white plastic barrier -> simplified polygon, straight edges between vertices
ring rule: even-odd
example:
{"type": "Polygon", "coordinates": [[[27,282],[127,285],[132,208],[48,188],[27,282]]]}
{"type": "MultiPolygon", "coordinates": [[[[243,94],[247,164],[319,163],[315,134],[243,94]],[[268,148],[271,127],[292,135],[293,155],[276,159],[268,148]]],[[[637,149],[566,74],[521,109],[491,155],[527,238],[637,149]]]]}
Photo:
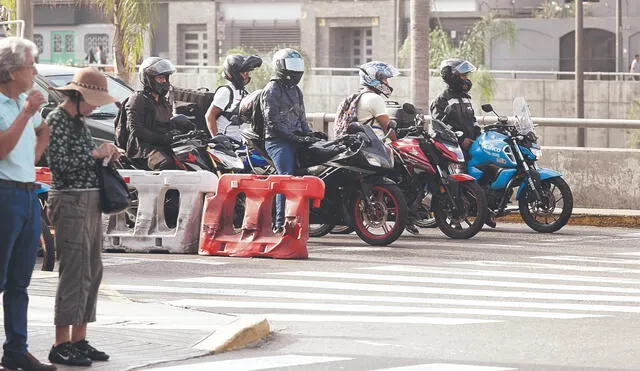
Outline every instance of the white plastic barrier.
{"type": "Polygon", "coordinates": [[[205,193],[217,191],[218,177],[214,174],[207,171],[190,172],[179,170],[153,171],[133,170],[118,170],[122,176],[129,179],[129,187],[137,190],[137,211],[135,205],[127,211],[114,215],[103,215],[103,222],[104,226],[104,250],[121,250],[129,252],[141,252],[164,251],[172,253],[193,253],[197,252],[204,197],[205,193]],[[165,221],[164,210],[165,194],[172,189],[178,190],[180,198],[179,211],[175,228],[169,228],[165,221]]]}

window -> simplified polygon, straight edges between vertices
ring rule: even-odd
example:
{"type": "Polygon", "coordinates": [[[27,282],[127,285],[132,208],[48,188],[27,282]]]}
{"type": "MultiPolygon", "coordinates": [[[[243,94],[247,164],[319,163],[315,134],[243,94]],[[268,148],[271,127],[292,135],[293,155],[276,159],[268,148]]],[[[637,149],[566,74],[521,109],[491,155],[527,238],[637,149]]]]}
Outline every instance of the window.
{"type": "Polygon", "coordinates": [[[181,54],[180,63],[185,65],[196,66],[204,66],[208,65],[207,42],[206,24],[196,24],[194,25],[179,25],[179,35],[181,48],[180,53],[181,54]]]}
{"type": "Polygon", "coordinates": [[[372,33],[371,29],[353,29],[351,33],[351,59],[353,63],[353,66],[357,66],[363,63],[362,61],[371,61],[372,53],[372,33]]]}
{"type": "Polygon", "coordinates": [[[110,50],[109,43],[109,35],[105,34],[86,34],[84,38],[84,48],[86,53],[91,49],[95,50],[102,45],[103,51],[107,52],[110,50]]]}
{"type": "Polygon", "coordinates": [[[36,45],[38,50],[38,54],[41,55],[42,55],[43,51],[43,36],[40,34],[34,34],[33,39],[33,41],[36,45]]]}

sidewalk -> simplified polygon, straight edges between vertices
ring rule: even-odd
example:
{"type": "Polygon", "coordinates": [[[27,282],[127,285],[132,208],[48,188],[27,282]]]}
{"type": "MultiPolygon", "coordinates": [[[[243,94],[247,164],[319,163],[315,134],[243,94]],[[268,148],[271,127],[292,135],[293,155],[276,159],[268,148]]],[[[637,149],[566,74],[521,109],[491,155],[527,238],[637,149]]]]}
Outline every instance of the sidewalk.
{"type": "MultiPolygon", "coordinates": [[[[605,227],[621,227],[640,228],[640,210],[620,209],[598,209],[574,208],[568,223],[570,225],[579,225],[605,227]]],[[[517,211],[506,216],[496,219],[500,222],[506,222],[523,223],[522,219],[517,211]]]]}
{"type": "MultiPolygon", "coordinates": [[[[264,338],[269,334],[269,325],[266,318],[209,313],[153,303],[132,302],[116,293],[101,289],[98,306],[97,322],[89,324],[88,340],[97,347],[111,355],[111,359],[106,362],[94,362],[90,369],[95,370],[132,370],[161,362],[181,360],[241,348],[264,338]]],[[[48,362],[47,357],[54,338],[53,316],[54,298],[57,282],[57,272],[46,272],[35,270],[29,290],[30,297],[29,310],[29,349],[39,360],[48,362]]],[[[78,370],[78,367],[57,365],[59,370],[78,370]]]]}

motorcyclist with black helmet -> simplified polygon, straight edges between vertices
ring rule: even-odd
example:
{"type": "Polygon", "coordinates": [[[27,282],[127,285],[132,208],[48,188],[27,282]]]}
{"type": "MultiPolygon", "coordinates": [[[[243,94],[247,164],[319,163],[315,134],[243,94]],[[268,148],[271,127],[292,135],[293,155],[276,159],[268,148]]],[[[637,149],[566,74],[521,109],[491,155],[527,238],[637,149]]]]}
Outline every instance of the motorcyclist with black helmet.
{"type": "Polygon", "coordinates": [[[471,63],[465,60],[457,58],[443,60],[440,65],[440,71],[442,79],[447,85],[447,89],[439,95],[437,99],[433,101],[430,107],[432,117],[452,126],[454,130],[464,132],[463,136],[459,138],[460,144],[467,157],[469,148],[477,136],[481,135],[481,129],[477,122],[471,101],[471,97],[468,93],[472,86],[472,82],[467,75],[476,70],[476,67],[471,63]]]}
{"type": "Polygon", "coordinates": [[[141,63],[138,73],[139,80],[143,86],[143,90],[133,92],[124,105],[127,115],[127,125],[130,133],[126,148],[126,155],[136,165],[154,170],[176,169],[176,165],[171,161],[170,148],[173,136],[181,132],[171,120],[172,114],[172,107],[166,96],[171,86],[168,78],[177,70],[169,60],[157,57],[148,57],[141,63]]]}
{"type": "MultiPolygon", "coordinates": [[[[277,51],[274,55],[273,60],[275,75],[263,89],[260,104],[265,124],[265,148],[276,168],[278,174],[293,175],[296,165],[297,151],[305,146],[320,140],[321,133],[314,134],[307,123],[302,92],[298,86],[304,72],[304,59],[298,51],[288,48],[277,51]]],[[[274,223],[274,234],[283,232],[285,198],[278,194],[276,205],[276,219],[274,223]]]]}
{"type": "Polygon", "coordinates": [[[225,59],[223,66],[223,70],[224,78],[228,81],[226,85],[219,86],[216,90],[211,104],[206,113],[206,120],[207,126],[212,137],[218,134],[223,134],[239,141],[241,140],[239,129],[240,121],[238,118],[238,111],[240,102],[248,93],[245,87],[250,81],[250,72],[262,65],[262,59],[255,55],[246,57],[240,54],[230,54],[225,59]]]}

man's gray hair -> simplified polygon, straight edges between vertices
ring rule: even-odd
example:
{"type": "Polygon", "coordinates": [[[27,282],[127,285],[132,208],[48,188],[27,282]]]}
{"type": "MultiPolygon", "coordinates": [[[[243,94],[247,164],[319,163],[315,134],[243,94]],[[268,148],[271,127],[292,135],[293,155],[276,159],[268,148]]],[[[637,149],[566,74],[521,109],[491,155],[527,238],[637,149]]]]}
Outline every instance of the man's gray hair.
{"type": "Polygon", "coordinates": [[[29,51],[34,58],[38,55],[38,47],[30,40],[18,37],[8,37],[0,40],[0,84],[5,84],[11,80],[10,72],[24,66],[26,62],[26,52],[29,51]]]}

